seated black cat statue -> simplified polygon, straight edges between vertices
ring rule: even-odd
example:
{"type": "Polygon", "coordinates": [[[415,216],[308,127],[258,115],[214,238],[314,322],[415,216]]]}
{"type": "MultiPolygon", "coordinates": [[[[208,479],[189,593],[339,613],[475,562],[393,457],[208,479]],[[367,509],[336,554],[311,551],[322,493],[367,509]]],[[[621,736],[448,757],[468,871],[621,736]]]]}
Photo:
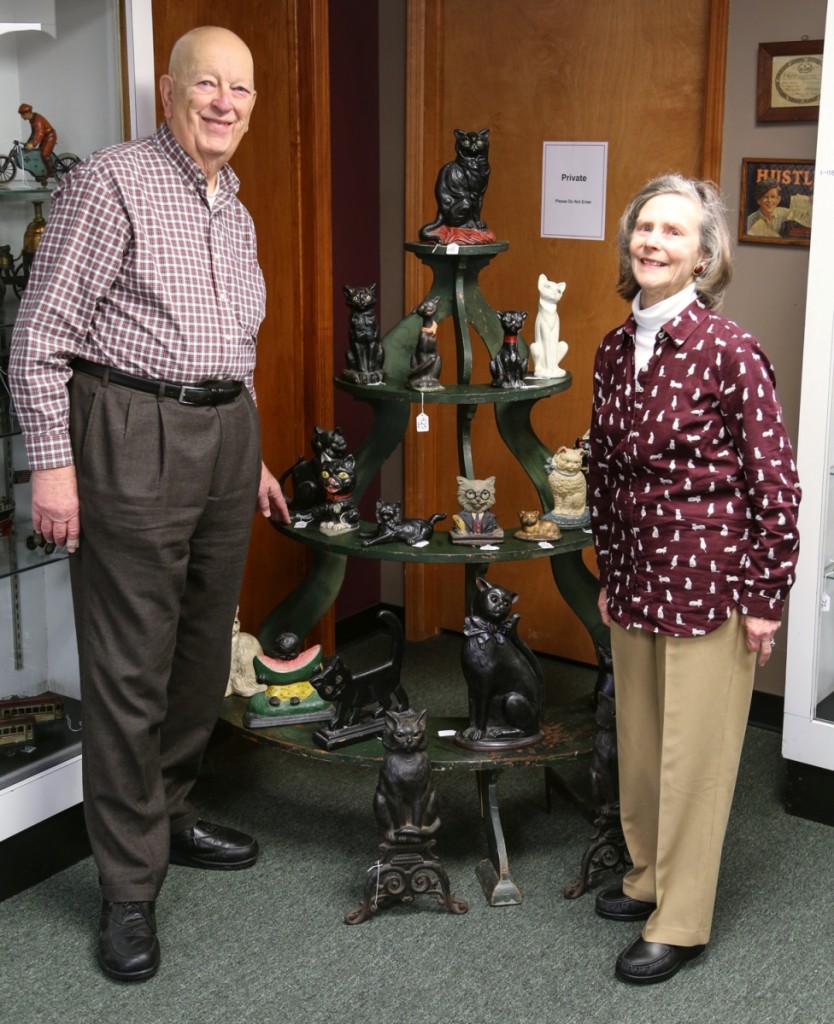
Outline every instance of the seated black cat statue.
{"type": "Polygon", "coordinates": [[[363,385],[378,384],[384,380],[383,366],[384,352],[379,339],[379,327],[374,307],[376,302],[376,283],[363,288],[344,285],[345,302],[351,310],[349,325],[349,346],[346,356],[347,366],[342,375],[346,380],[363,385]]]}
{"type": "Polygon", "coordinates": [[[310,677],[309,681],[321,698],[332,703],[335,709],[330,724],[314,733],[314,742],[328,750],[382,733],[385,725],[385,713],[392,709],[393,697],[397,702],[393,710],[404,711],[409,707],[408,697],[400,682],[404,640],[402,627],[398,618],[391,611],[381,610],[376,618],[388,628],[392,647],[388,659],[381,664],[354,675],[337,654],[326,665],[310,677]]]}
{"type": "Polygon", "coordinates": [[[439,297],[425,299],[413,312],[421,317],[422,325],[415,350],[410,360],[410,366],[407,383],[410,389],[421,391],[444,390],[443,385],[438,381],[442,367],[442,358],[438,352],[437,341],[438,324],[434,319],[439,303],[439,297]]]}
{"type": "Polygon", "coordinates": [[[433,784],[427,746],[427,711],[406,710],[386,712],[382,743],[385,750],[372,806],[383,838],[378,859],[366,873],[363,899],[358,908],[345,914],[346,924],[359,924],[387,906],[413,903],[417,896],[429,896],[451,913],[460,914],[468,912],[468,904],[451,893],[448,876],[435,851],[436,841],[434,837],[440,825],[437,799],[433,784]]]}
{"type": "Polygon", "coordinates": [[[287,491],[284,483],[290,478],[292,482],[292,495],[286,498],[289,511],[299,511],[311,508],[324,501],[325,494],[322,477],[322,466],[331,461],[340,459],[347,455],[347,444],[339,426],[329,431],[317,426],[311,441],[313,457],[306,460],[302,454],[293,466],[286,470],[281,476],[279,482],[286,497],[287,491]]]}
{"type": "Polygon", "coordinates": [[[517,311],[496,311],[504,332],[503,343],[489,364],[493,386],[505,389],[525,387],[524,378],[527,372],[528,360],[520,354],[518,346],[518,335],[527,316],[527,312],[517,311]]]}
{"type": "Polygon", "coordinates": [[[411,546],[426,544],[433,537],[435,523],[446,518],[446,513],[435,514],[428,520],[408,518],[403,520],[400,501],[386,502],[380,498],[376,503],[377,530],[373,533],[361,532],[359,536],[363,538],[362,547],[368,547],[391,542],[401,542],[411,546]]]}
{"type": "Polygon", "coordinates": [[[465,619],[462,666],[468,689],[469,703],[469,726],[455,735],[455,743],[469,749],[511,748],[529,745],[540,740],[544,710],[544,675],[535,655],[517,634],[518,613],[510,616],[511,608],[518,598],[518,594],[478,577],[473,602],[473,614],[465,619]]]}
{"type": "Polygon", "coordinates": [[[426,730],[427,712],[408,709],[402,712],[386,711],[382,741],[385,752],[374,799],[374,811],[381,833],[390,842],[417,842],[427,838],[436,832],[440,824],[436,794],[433,785],[428,755],[426,730]]]}
{"type": "Polygon", "coordinates": [[[441,168],[436,179],[435,196],[437,203],[437,214],[434,221],[421,227],[419,234],[422,241],[443,244],[484,244],[496,241],[496,237],[481,218],[484,196],[490,177],[489,154],[489,129],[469,132],[455,129],[456,158],[441,168]]]}

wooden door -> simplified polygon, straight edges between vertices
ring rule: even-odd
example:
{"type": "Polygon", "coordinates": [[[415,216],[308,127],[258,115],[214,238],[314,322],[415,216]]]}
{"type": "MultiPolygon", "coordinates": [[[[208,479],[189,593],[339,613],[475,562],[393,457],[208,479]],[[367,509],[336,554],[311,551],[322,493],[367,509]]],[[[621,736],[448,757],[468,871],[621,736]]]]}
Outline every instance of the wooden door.
{"type": "MultiPolygon", "coordinates": [[[[562,364],[574,375],[572,389],[536,406],[532,423],[550,450],[573,443],[589,426],[593,356],[604,333],[624,320],[629,308],[616,294],[617,262],[615,241],[619,217],[629,197],[650,177],[671,169],[693,176],[714,175],[720,164],[721,104],[727,0],[693,0],[686,4],[660,4],[646,0],[529,0],[410,0],[408,10],[407,238],[416,240],[419,227],[435,217],[433,187],[438,168],[454,157],[454,129],[491,129],[491,177],[482,214],[491,229],[511,246],[481,275],[480,286],[493,308],[528,310],[525,338],[531,338],[538,302],[538,274],[568,283],[560,308],[562,336],[571,346],[562,364]],[[607,141],[608,147],[605,241],[577,241],[542,238],[540,232],[543,141],[607,141]]],[[[595,660],[590,640],[556,590],[547,559],[492,566],[489,578],[519,592],[522,633],[534,649],[588,662],[595,660]]],[[[406,510],[412,516],[457,509],[453,410],[437,410],[427,435],[410,430],[406,442],[406,510]]],[[[420,639],[442,628],[460,630],[465,612],[462,573],[447,567],[417,566],[406,573],[406,615],[408,636],[420,639]]],[[[473,436],[476,476],[497,475],[497,515],[505,529],[515,526],[519,509],[539,506],[532,484],[502,444],[488,409],[477,414],[473,436]]],[[[406,302],[419,303],[430,283],[416,258],[406,262],[406,302]]],[[[454,341],[448,321],[440,327],[440,346],[452,357],[454,341]]],[[[490,380],[483,350],[471,380],[490,380]]]]}
{"type": "MultiPolygon", "coordinates": [[[[242,0],[222,5],[206,0],[152,0],[156,77],[165,72],[172,44],[186,31],[200,25],[219,25],[238,33],[253,52],[257,97],[250,130],[231,162],[242,183],[240,197],[255,219],[260,259],[267,286],[267,316],[259,334],[256,381],[265,462],[277,475],[306,451],[316,424],[328,424],[333,420],[329,101],[327,0],[242,0]]],[[[244,629],[255,634],[267,613],[299,583],[308,565],[307,549],[282,537],[257,515],[242,594],[240,618],[244,629]]],[[[324,640],[332,645],[332,614],[323,623],[324,640]]]]}

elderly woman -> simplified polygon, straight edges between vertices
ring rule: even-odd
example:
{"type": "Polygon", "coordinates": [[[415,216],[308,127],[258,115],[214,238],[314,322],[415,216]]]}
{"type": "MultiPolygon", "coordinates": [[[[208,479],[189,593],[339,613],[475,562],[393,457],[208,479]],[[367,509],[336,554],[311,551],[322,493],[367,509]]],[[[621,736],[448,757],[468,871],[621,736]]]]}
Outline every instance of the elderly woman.
{"type": "Polygon", "coordinates": [[[633,865],[619,886],[597,896],[596,913],[615,920],[647,920],[641,935],[622,951],[615,966],[618,978],[635,983],[662,982],[703,951],[710,935],[720,858],[744,737],[756,663],[768,662],[793,576],[798,547],[796,520],[800,491],[770,364],[754,337],[716,313],[731,276],[729,239],[719,195],[710,184],[669,174],[649,182],[630,202],[620,222],[618,292],[633,303],[630,317],[602,340],[595,361],[589,492],[601,587],[598,607],[610,628],[616,690],[622,827],[633,865]]]}

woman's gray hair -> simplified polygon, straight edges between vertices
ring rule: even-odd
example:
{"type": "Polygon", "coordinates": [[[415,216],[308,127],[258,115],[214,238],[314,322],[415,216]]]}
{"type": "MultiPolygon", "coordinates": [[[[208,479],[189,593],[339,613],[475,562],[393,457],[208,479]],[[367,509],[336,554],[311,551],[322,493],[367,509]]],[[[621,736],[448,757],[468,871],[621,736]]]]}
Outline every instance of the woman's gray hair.
{"type": "Polygon", "coordinates": [[[650,200],[663,194],[677,194],[690,198],[700,206],[702,213],[700,228],[700,244],[704,269],[696,278],[696,292],[706,308],[719,309],[732,276],[730,237],[721,196],[716,186],[708,181],[687,178],[679,174],[668,174],[652,179],[631,199],[621,219],[617,238],[620,268],[617,290],[624,299],[632,300],[641,289],[632,272],[629,246],[641,209],[650,200]]]}

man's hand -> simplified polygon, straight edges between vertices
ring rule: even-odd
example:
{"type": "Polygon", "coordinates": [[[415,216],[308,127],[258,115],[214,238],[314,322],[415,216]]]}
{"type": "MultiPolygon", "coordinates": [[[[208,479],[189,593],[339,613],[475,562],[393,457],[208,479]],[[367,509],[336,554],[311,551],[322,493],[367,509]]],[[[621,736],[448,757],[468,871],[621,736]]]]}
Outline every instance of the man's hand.
{"type": "Polygon", "coordinates": [[[70,553],[78,548],[80,530],[79,504],[75,466],[67,466],[55,469],[32,471],[32,516],[34,529],[42,535],[45,541],[66,547],[70,553]]]}
{"type": "Polygon", "coordinates": [[[277,519],[285,524],[290,524],[290,516],[285,499],[278,481],[262,462],[261,476],[258,494],[258,509],[263,516],[272,519],[277,519]]]}
{"type": "Polygon", "coordinates": [[[745,615],[742,620],[746,633],[746,645],[748,650],[759,652],[758,662],[759,666],[764,666],[768,660],[775,645],[774,635],[781,625],[781,620],[768,620],[745,615]]]}

